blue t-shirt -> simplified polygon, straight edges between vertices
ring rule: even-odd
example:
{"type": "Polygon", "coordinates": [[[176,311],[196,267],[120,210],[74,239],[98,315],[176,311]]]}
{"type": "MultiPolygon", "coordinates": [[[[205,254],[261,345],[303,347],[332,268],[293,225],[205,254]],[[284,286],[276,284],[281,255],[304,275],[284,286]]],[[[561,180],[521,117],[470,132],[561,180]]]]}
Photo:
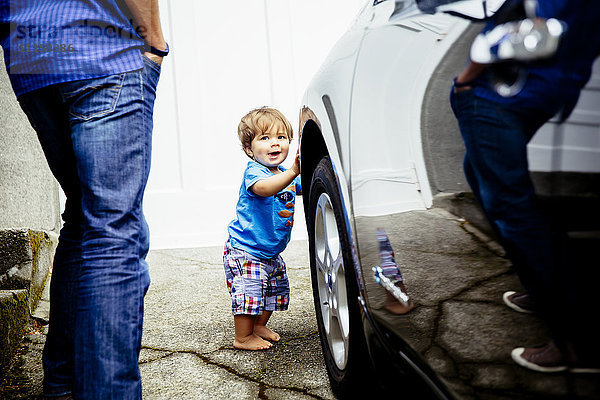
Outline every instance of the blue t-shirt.
{"type": "Polygon", "coordinates": [[[274,196],[264,197],[256,194],[250,190],[251,186],[258,181],[273,176],[272,172],[266,167],[255,161],[250,161],[246,168],[239,195],[236,211],[237,218],[228,225],[229,240],[233,247],[247,252],[256,257],[269,259],[275,257],[284,250],[290,239],[291,231],[294,219],[295,201],[296,195],[301,194],[300,175],[284,189],[274,196]]]}
{"type": "MultiPolygon", "coordinates": [[[[474,94],[479,97],[485,98],[524,111],[544,111],[550,114],[555,114],[561,109],[568,114],[578,100],[580,91],[590,78],[593,62],[600,52],[600,1],[592,0],[538,0],[537,16],[545,18],[554,18],[564,21],[567,25],[567,30],[556,55],[549,59],[525,65],[527,76],[526,83],[520,92],[511,97],[502,97],[489,85],[490,77],[489,70],[478,79],[475,85],[474,94]]],[[[491,29],[495,26],[491,23],[485,27],[484,32],[491,29]]]]}
{"type": "Polygon", "coordinates": [[[118,5],[126,3],[117,0],[21,0],[8,2],[3,0],[0,4],[0,44],[3,48],[6,67],[14,90],[17,96],[52,84],[99,77],[141,69],[143,65],[141,52],[144,42],[141,36],[145,35],[146,27],[136,26],[127,9],[123,9],[118,5]]]}

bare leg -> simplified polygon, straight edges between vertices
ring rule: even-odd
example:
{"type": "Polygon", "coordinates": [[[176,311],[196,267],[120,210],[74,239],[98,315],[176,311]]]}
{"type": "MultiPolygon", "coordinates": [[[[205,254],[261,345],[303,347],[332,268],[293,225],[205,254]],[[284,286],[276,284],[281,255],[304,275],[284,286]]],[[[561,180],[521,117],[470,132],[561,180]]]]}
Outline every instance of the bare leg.
{"type": "Polygon", "coordinates": [[[254,333],[260,337],[267,340],[276,341],[280,341],[280,335],[269,328],[266,325],[269,319],[272,314],[272,311],[263,311],[262,315],[257,316],[254,325],[254,333]]]}
{"type": "Polygon", "coordinates": [[[234,316],[235,336],[233,344],[236,349],[251,350],[262,350],[270,348],[273,344],[263,339],[254,333],[254,326],[258,316],[239,314],[234,316]]]}

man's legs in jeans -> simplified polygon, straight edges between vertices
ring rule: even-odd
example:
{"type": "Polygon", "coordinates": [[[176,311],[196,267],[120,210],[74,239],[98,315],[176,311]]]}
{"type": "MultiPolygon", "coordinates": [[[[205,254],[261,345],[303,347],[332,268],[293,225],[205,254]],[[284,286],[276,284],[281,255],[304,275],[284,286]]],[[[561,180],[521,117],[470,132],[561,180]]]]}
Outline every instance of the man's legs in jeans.
{"type": "Polygon", "coordinates": [[[72,391],[75,398],[96,399],[141,399],[141,385],[137,361],[140,347],[143,312],[143,298],[149,284],[148,269],[144,259],[148,249],[148,232],[142,211],[142,198],[149,171],[153,104],[159,73],[158,66],[145,59],[144,70],[104,78],[60,84],[25,95],[19,99],[37,132],[51,169],[68,197],[52,275],[50,327],[44,353],[44,389],[46,394],[63,394],[72,391]]]}
{"type": "Polygon", "coordinates": [[[458,120],[466,149],[464,168],[467,179],[486,214],[501,236],[503,245],[515,267],[523,284],[536,303],[538,311],[549,324],[552,332],[559,341],[567,337],[568,323],[567,305],[559,295],[559,290],[568,290],[565,274],[566,254],[566,235],[554,229],[542,212],[537,201],[533,184],[529,176],[527,157],[527,143],[543,123],[548,119],[550,115],[522,115],[483,99],[476,98],[470,90],[452,95],[452,106],[458,120]],[[566,286],[560,287],[561,281],[566,286]]]}

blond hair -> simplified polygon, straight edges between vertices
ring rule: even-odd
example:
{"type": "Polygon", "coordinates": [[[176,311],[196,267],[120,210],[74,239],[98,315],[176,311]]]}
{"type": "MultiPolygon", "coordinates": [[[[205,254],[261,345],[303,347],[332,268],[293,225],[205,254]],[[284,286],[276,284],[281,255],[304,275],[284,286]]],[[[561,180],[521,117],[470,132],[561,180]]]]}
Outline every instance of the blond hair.
{"type": "Polygon", "coordinates": [[[268,132],[274,125],[279,124],[285,131],[290,141],[293,139],[293,130],[291,124],[281,112],[275,109],[266,107],[261,107],[252,110],[243,117],[238,125],[238,135],[244,152],[251,158],[253,157],[245,150],[250,148],[252,140],[258,135],[268,132]]]}

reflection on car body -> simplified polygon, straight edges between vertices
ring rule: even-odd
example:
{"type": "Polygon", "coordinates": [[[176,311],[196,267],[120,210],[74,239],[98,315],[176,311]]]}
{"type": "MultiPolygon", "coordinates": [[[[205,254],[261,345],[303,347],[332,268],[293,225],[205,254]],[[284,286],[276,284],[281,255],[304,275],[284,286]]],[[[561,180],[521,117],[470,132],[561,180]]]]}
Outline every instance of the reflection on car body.
{"type": "MultiPolygon", "coordinates": [[[[501,359],[486,346],[499,321],[481,314],[480,304],[492,302],[485,288],[511,277],[511,268],[491,242],[460,243],[457,238],[464,234],[464,225],[473,225],[492,235],[474,202],[462,173],[463,144],[447,100],[451,81],[467,60],[469,48],[482,25],[469,21],[480,17],[481,1],[444,2],[437,12],[424,13],[415,1],[369,0],[345,35],[337,43],[307,89],[300,114],[302,181],[310,249],[315,306],[324,356],[332,385],[338,396],[354,398],[358,385],[371,391],[391,386],[392,392],[412,398],[456,398],[494,394],[493,383],[476,382],[479,369],[495,369],[502,375],[509,349],[501,359]],[[390,312],[388,290],[377,282],[373,267],[382,265],[380,244],[382,235],[387,237],[415,308],[407,313],[390,312]],[[469,266],[453,261],[459,251],[474,254],[469,266]],[[488,330],[484,340],[477,342],[477,329],[488,330]],[[372,377],[371,362],[378,379],[372,377]],[[443,244],[438,240],[443,231],[443,244]]],[[[563,140],[589,142],[590,131],[600,126],[600,115],[598,111],[600,69],[596,63],[595,73],[572,117],[561,127],[552,121],[542,128],[529,145],[531,173],[541,194],[569,205],[598,199],[598,142],[594,148],[570,145],[563,140]],[[557,182],[571,181],[568,192],[557,182]]],[[[572,218],[576,229],[597,229],[599,220],[572,218]]],[[[522,396],[530,395],[518,387],[503,387],[499,392],[522,396]]],[[[488,1],[487,13],[493,13],[503,1],[488,1]]]]}

